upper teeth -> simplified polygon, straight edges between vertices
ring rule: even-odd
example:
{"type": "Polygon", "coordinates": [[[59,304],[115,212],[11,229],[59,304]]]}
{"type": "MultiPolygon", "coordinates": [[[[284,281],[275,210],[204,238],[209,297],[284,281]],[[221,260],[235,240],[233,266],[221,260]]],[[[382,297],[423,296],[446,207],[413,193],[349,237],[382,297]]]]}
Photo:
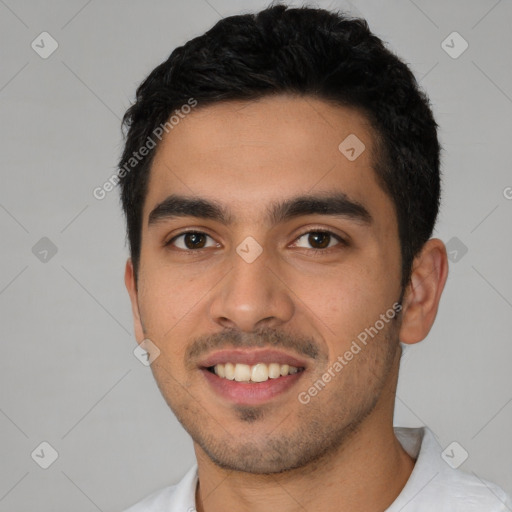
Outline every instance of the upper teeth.
{"type": "Polygon", "coordinates": [[[266,380],[297,373],[299,370],[298,368],[287,364],[271,363],[270,364],[260,363],[251,366],[246,364],[234,364],[229,362],[224,364],[218,364],[214,366],[214,371],[219,377],[242,382],[262,382],[266,380]]]}

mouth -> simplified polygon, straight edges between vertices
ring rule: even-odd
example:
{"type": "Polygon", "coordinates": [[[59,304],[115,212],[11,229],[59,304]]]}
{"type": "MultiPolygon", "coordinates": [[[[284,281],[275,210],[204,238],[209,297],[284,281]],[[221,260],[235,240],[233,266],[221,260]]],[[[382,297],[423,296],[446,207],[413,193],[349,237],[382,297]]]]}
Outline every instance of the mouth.
{"type": "Polygon", "coordinates": [[[261,404],[287,392],[301,379],[306,369],[306,363],[294,356],[273,350],[253,351],[230,350],[215,353],[201,363],[200,368],[209,386],[215,394],[232,403],[243,405],[252,405],[261,404]]]}
{"type": "Polygon", "coordinates": [[[240,382],[258,383],[291,375],[304,371],[304,367],[297,367],[286,364],[272,363],[268,364],[260,362],[254,365],[227,362],[226,364],[220,363],[205,369],[223,379],[240,382]]]}

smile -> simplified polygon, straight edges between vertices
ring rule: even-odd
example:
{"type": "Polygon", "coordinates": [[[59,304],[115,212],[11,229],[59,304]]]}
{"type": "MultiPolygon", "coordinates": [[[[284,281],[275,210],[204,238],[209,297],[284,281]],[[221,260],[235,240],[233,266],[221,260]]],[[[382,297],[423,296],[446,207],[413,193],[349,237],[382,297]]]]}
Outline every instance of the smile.
{"type": "Polygon", "coordinates": [[[304,370],[304,368],[300,368],[286,364],[272,363],[268,364],[260,362],[254,365],[228,362],[224,364],[221,363],[208,368],[209,372],[215,373],[218,377],[232,381],[257,383],[264,382],[270,379],[276,379],[283,376],[292,375],[304,370]]]}

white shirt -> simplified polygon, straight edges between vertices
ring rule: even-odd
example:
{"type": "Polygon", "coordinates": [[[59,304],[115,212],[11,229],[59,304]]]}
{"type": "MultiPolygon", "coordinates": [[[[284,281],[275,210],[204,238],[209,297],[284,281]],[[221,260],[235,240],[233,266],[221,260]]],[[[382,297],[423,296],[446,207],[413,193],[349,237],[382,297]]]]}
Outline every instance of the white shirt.
{"type": "MultiPolygon", "coordinates": [[[[427,427],[417,428],[394,427],[394,431],[404,449],[416,462],[409,479],[399,495],[386,512],[512,512],[512,500],[500,487],[476,476],[451,467],[441,456],[442,449],[431,432],[427,427]]],[[[124,512],[195,512],[195,493],[198,480],[197,464],[194,464],[178,484],[167,487],[150,495],[135,505],[124,512]]],[[[447,451],[448,459],[458,456],[456,449],[447,451]]]]}

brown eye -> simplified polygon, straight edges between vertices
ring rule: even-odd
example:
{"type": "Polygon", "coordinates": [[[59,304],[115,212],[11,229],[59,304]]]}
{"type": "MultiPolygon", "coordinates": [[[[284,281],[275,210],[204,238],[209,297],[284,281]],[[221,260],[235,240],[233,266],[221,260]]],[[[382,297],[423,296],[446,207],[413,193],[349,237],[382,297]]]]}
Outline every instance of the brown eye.
{"type": "Polygon", "coordinates": [[[296,244],[298,247],[309,248],[313,250],[318,250],[320,251],[343,243],[343,240],[337,235],[331,232],[327,231],[310,231],[297,238],[296,244]],[[305,240],[302,243],[301,240],[305,240]]]}
{"type": "Polygon", "coordinates": [[[212,237],[204,233],[200,232],[192,232],[188,232],[182,233],[172,238],[166,245],[173,245],[179,249],[184,250],[195,250],[202,249],[207,247],[207,240],[212,237]]]}
{"type": "Polygon", "coordinates": [[[196,233],[188,233],[184,235],[184,243],[187,248],[191,249],[204,248],[206,241],[206,237],[204,234],[196,233]]]}
{"type": "Polygon", "coordinates": [[[322,249],[328,247],[330,242],[331,238],[330,234],[319,232],[315,233],[310,233],[308,237],[308,243],[314,248],[318,249],[322,249]]]}

